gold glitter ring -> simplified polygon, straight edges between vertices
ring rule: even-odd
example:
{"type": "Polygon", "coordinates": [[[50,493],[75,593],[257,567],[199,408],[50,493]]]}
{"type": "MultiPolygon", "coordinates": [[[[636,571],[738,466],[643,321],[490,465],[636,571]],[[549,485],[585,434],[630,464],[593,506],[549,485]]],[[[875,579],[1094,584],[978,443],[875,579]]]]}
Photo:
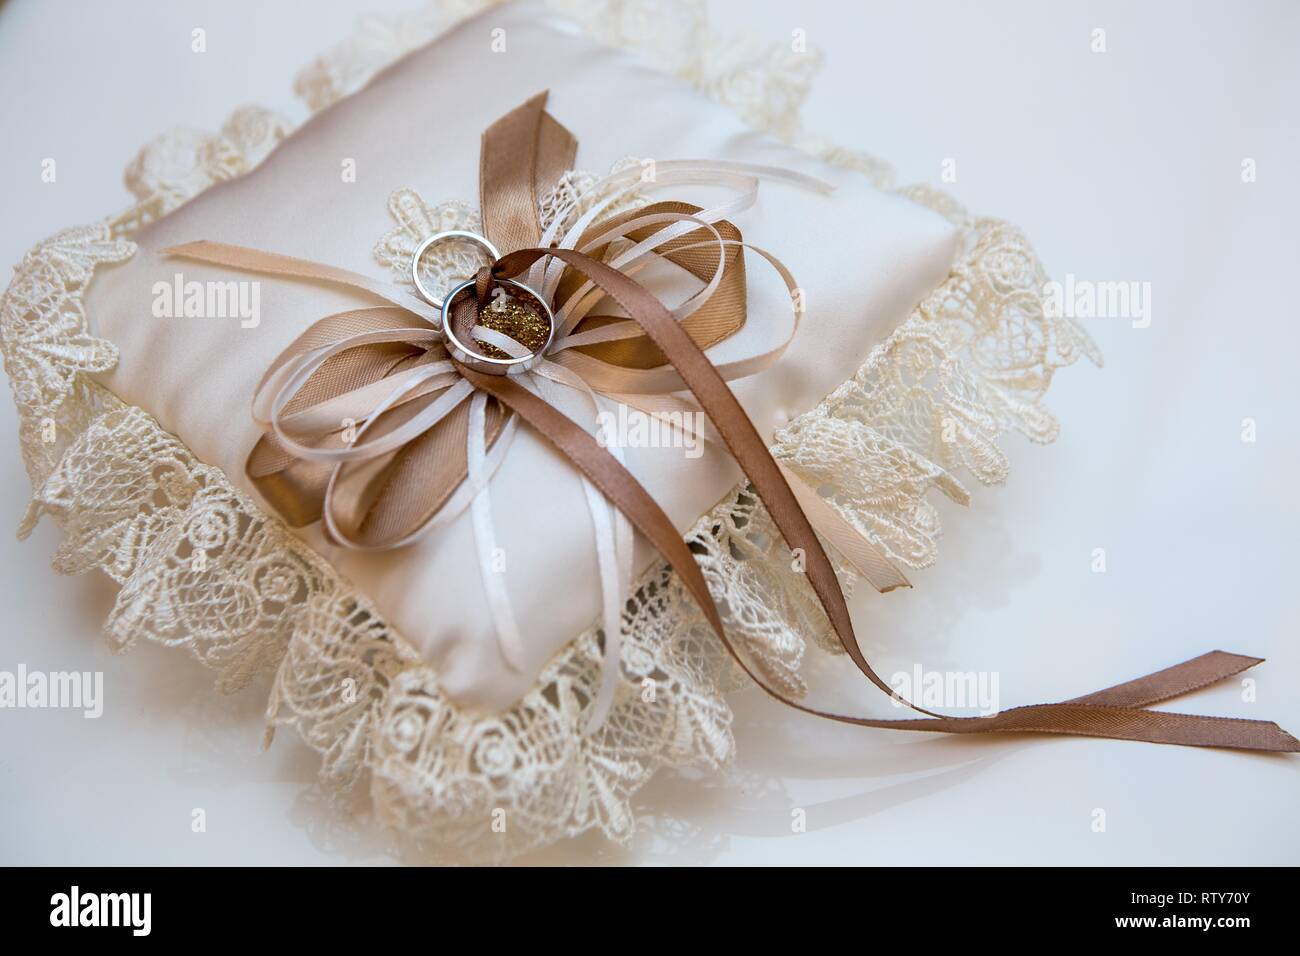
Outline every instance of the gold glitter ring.
{"type": "Polygon", "coordinates": [[[444,304],[443,300],[429,292],[422,283],[419,272],[419,264],[425,252],[437,243],[454,240],[463,240],[477,245],[488,254],[490,264],[501,257],[496,247],[486,237],[473,232],[462,230],[450,230],[437,233],[424,240],[414,252],[411,263],[411,276],[414,284],[422,297],[436,308],[443,308],[444,304]]]}
{"type": "Polygon", "coordinates": [[[472,279],[463,282],[451,289],[442,304],[442,323],[447,351],[454,360],[481,372],[498,375],[514,375],[521,374],[535,367],[549,349],[554,339],[556,328],[554,313],[542,298],[530,286],[512,279],[497,278],[496,283],[522,293],[534,302],[547,324],[547,334],[544,342],[536,349],[525,356],[500,358],[474,351],[457,337],[451,318],[451,308],[458,297],[476,287],[476,280],[472,279]]]}

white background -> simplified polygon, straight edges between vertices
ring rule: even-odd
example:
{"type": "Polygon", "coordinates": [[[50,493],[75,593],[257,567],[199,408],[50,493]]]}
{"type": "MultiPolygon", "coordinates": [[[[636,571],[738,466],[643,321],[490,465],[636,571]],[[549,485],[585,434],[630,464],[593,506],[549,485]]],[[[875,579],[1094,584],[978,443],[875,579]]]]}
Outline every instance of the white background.
{"type": "MultiPolygon", "coordinates": [[[[1060,442],[1042,449],[1009,435],[1013,474],[1005,490],[977,489],[970,508],[942,505],[947,530],[938,568],[914,575],[914,592],[857,599],[860,626],[885,669],[923,653],[931,666],[1000,672],[1003,706],[1073,697],[1216,648],[1264,656],[1252,704],[1233,681],[1178,701],[1178,710],[1273,719],[1300,732],[1296,478],[1300,457],[1300,334],[1294,285],[1300,166],[1300,8],[1293,4],[798,3],[727,1],[712,16],[779,43],[800,27],[828,60],[804,112],[809,129],[894,161],[903,180],[938,183],[943,159],[956,160],[957,182],[944,186],[972,209],[1022,225],[1054,277],[1152,283],[1152,325],[1143,330],[1115,318],[1086,323],[1108,358],[1104,372],[1080,365],[1061,372],[1047,402],[1065,426],[1060,442]],[[1255,159],[1259,181],[1242,183],[1241,161],[1255,159]],[[1106,53],[1090,52],[1094,28],[1106,30],[1106,53]],[[1106,548],[1107,573],[1090,570],[1096,547],[1106,548]],[[1258,441],[1242,443],[1244,418],[1256,420],[1258,441]]],[[[808,863],[1300,863],[1298,759],[1082,739],[953,740],[834,727],[792,713],[750,691],[737,699],[738,766],[728,779],[657,778],[638,799],[644,830],[629,849],[589,836],[530,859],[549,862],[808,863]],[[791,834],[791,809],[807,811],[807,833],[791,834]],[[1106,832],[1093,832],[1094,809],[1105,810],[1106,832]]],[[[25,544],[0,535],[0,669],[103,670],[108,701],[99,721],[60,711],[0,711],[0,863],[373,863],[399,858],[364,825],[329,812],[313,788],[317,758],[287,730],[261,754],[263,689],[218,699],[208,673],[181,653],[147,645],[115,658],[98,636],[115,588],[102,574],[64,580],[47,569],[58,535],[47,523],[25,544]],[[192,809],[207,811],[207,833],[190,832],[192,809]]],[[[216,129],[234,106],[253,101],[304,117],[290,89],[295,70],[348,34],[359,12],[399,13],[413,2],[10,2],[0,5],[0,179],[4,193],[0,261],[14,263],[38,238],[125,208],[120,171],[147,138],[176,125],[216,129]],[[189,52],[193,27],[208,30],[208,53],[189,52]],[[58,183],[40,182],[42,158],[58,159],[58,183]]],[[[0,513],[16,528],[30,489],[17,453],[15,414],[6,400],[0,413],[0,513]]]]}

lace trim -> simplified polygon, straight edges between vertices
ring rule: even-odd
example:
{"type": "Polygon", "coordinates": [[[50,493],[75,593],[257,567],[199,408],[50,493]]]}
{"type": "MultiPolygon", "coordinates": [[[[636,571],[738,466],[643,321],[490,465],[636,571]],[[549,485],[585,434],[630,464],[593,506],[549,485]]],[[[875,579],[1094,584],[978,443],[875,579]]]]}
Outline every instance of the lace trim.
{"type": "MultiPolygon", "coordinates": [[[[594,828],[619,841],[635,828],[629,798],[660,766],[717,768],[732,758],[731,713],[721,694],[736,682],[735,670],[666,566],[653,567],[638,581],[625,612],[624,676],[609,720],[596,736],[583,736],[584,713],[599,683],[600,632],[590,629],[555,656],[529,695],[504,714],[485,716],[460,710],[443,696],[434,673],[333,568],[138,408],[127,406],[87,376],[113,367],[117,349],[89,333],[81,298],[96,265],[131,257],[130,232],[220,180],[250,169],[288,130],[288,122],[267,111],[247,107],[214,135],[181,131],[148,144],[126,174],[139,203],[110,223],[62,232],[27,254],[0,304],[0,342],[19,413],[23,456],[35,489],[20,535],[49,513],[67,532],[53,564],[61,574],[101,568],[122,585],[105,631],[119,650],[143,639],[184,648],[216,672],[218,689],[232,693],[263,671],[274,674],[267,719],[294,727],[322,756],[326,781],[368,791],[381,822],[466,859],[501,859],[594,828]]],[[[1002,221],[971,218],[949,198],[924,186],[900,191],[962,225],[966,250],[952,273],[871,356],[855,376],[777,434],[773,452],[823,488],[849,519],[901,564],[915,569],[934,562],[939,521],[926,497],[933,487],[963,503],[969,494],[954,474],[963,469],[985,485],[1003,482],[1008,466],[996,440],[1007,430],[1051,442],[1059,426],[1040,403],[1056,369],[1085,355],[1100,365],[1098,350],[1072,321],[1044,316],[1039,293],[1046,276],[1020,232],[1002,221]]],[[[771,680],[793,696],[806,692],[800,673],[808,636],[834,653],[817,606],[761,506],[743,487],[698,521],[687,536],[736,636],[771,680]]],[[[728,60],[724,69],[708,42],[669,46],[672,67],[764,128],[885,184],[893,175],[880,161],[810,141],[798,130],[797,111],[808,77],[779,54],[728,60]]],[[[369,20],[348,52],[323,58],[299,76],[297,88],[316,108],[343,96],[381,65],[486,3],[437,4],[385,31],[369,20]]],[[[583,22],[604,41],[643,47],[647,34],[629,26],[649,5],[623,1],[586,10],[583,22]]],[[[671,22],[698,39],[702,15],[696,3],[673,3],[671,22]]],[[[581,175],[569,184],[581,196],[581,175]]]]}

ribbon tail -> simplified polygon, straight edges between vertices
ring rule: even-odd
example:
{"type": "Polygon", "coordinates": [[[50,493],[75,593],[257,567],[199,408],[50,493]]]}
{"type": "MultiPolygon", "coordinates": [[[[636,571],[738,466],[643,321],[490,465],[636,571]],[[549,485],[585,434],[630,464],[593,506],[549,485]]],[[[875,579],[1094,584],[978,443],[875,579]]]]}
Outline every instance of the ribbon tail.
{"type": "Polygon", "coordinates": [[[945,718],[937,720],[882,721],[877,724],[898,729],[956,733],[1023,732],[1076,735],[1178,745],[1273,752],[1300,752],[1300,742],[1273,721],[1195,715],[1145,709],[1150,705],[1167,701],[1233,676],[1261,663],[1263,659],[1216,650],[1154,673],[1077,698],[1058,703],[1016,707],[985,718],[945,718]]]}
{"type": "Polygon", "coordinates": [[[480,482],[486,459],[486,394],[477,390],[471,400],[468,431],[468,482],[478,488],[470,506],[475,540],[478,551],[481,575],[501,652],[512,669],[519,671],[525,668],[525,654],[504,579],[505,567],[499,564],[500,553],[496,543],[490,499],[490,482],[480,482]]]}
{"type": "Polygon", "coordinates": [[[582,481],[594,525],[602,600],[602,628],[604,643],[601,680],[584,733],[591,734],[603,726],[612,706],[621,673],[622,653],[622,596],[620,566],[615,527],[612,518],[610,505],[585,476],[582,481]]]}
{"type": "Polygon", "coordinates": [[[1140,708],[1169,700],[1240,673],[1263,662],[1265,659],[1215,650],[1171,667],[1064,703],[1140,708]]]}
{"type": "MultiPolygon", "coordinates": [[[[602,623],[603,647],[600,682],[584,731],[587,736],[595,733],[603,726],[612,707],[622,669],[622,602],[631,585],[632,533],[627,518],[602,495],[585,475],[579,473],[595,536],[597,563],[602,600],[602,623]]],[[[585,397],[594,411],[600,412],[597,396],[580,380],[544,363],[545,372],[537,378],[537,389],[555,406],[559,383],[566,385],[585,397]]],[[[612,456],[621,465],[625,465],[620,448],[615,444],[606,443],[612,456]]]]}
{"type": "Polygon", "coordinates": [[[785,464],[778,461],[778,466],[796,500],[803,509],[815,531],[826,540],[849,565],[879,593],[886,593],[901,588],[912,588],[910,581],[860,530],[842,516],[839,511],[785,464]]]}
{"type": "MultiPolygon", "coordinates": [[[[910,581],[881,551],[871,540],[795,472],[782,462],[776,461],[777,465],[796,499],[816,532],[829,543],[854,571],[880,593],[911,587],[910,581]]],[[[700,409],[697,404],[676,396],[617,395],[617,401],[659,418],[667,424],[714,444],[722,443],[719,435],[705,422],[702,429],[694,429],[687,424],[700,409]]]]}
{"type": "Polygon", "coordinates": [[[240,246],[206,240],[201,240],[161,249],[161,254],[258,273],[329,282],[350,287],[371,294],[424,318],[438,328],[441,323],[441,312],[429,304],[397,287],[345,269],[317,262],[240,246]]]}

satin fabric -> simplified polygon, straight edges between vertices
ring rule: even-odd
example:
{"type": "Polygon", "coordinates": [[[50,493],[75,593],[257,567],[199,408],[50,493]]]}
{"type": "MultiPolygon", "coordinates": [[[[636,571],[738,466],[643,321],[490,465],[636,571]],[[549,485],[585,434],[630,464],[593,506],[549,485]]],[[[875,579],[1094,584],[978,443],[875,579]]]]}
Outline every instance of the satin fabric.
{"type": "MultiPolygon", "coordinates": [[[[160,258],[159,248],[200,238],[274,249],[386,278],[371,249],[393,226],[385,205],[392,190],[412,186],[430,203],[478,197],[479,134],[487,124],[539,88],[551,90],[548,109],[580,138],[577,166],[602,173],[622,157],[734,159],[802,170],[838,186],[829,199],[779,184],[763,184],[757,206],[735,220],[747,238],[780,254],[804,288],[807,311],[800,333],[777,368],[734,385],[736,393],[764,439],[853,374],[869,352],[947,272],[956,248],[957,230],[937,215],[874,189],[858,174],[832,168],[746,129],[736,118],[686,85],[576,35],[533,4],[523,4],[478,16],[378,75],[366,88],[311,119],[249,175],[217,186],[138,234],[139,252],[128,264],[104,272],[87,295],[88,311],[122,353],[118,367],[101,380],[125,401],[143,408],[247,492],[242,465],[258,436],[248,405],[266,364],[322,314],[377,304],[364,296],[331,287],[261,278],[261,324],[243,329],[237,319],[162,319],[151,316],[152,285],[181,273],[186,281],[246,279],[212,268],[160,258]],[[507,52],[491,53],[492,29],[505,29],[507,52]],[[463,106],[448,109],[448,90],[463,91],[463,106]],[[344,160],[355,162],[355,183],[340,176],[344,160]]],[[[328,545],[316,525],[301,532],[437,667],[447,693],[460,705],[496,711],[519,699],[554,652],[593,623],[601,606],[593,534],[582,487],[569,464],[535,436],[522,431],[493,484],[493,505],[508,589],[523,640],[524,666],[513,668],[503,659],[485,614],[470,514],[403,550],[376,554],[348,552],[328,545]]],[[[701,458],[689,459],[677,448],[627,448],[626,464],[683,532],[741,477],[725,454],[707,446],[701,458]]],[[[708,352],[716,363],[752,354],[780,342],[789,324],[789,300],[782,283],[755,268],[749,287],[749,322],[741,333],[708,352]]],[[[708,203],[719,196],[685,189],[678,199],[708,203]]],[[[639,541],[634,563],[639,571],[655,556],[639,541]]]]}

